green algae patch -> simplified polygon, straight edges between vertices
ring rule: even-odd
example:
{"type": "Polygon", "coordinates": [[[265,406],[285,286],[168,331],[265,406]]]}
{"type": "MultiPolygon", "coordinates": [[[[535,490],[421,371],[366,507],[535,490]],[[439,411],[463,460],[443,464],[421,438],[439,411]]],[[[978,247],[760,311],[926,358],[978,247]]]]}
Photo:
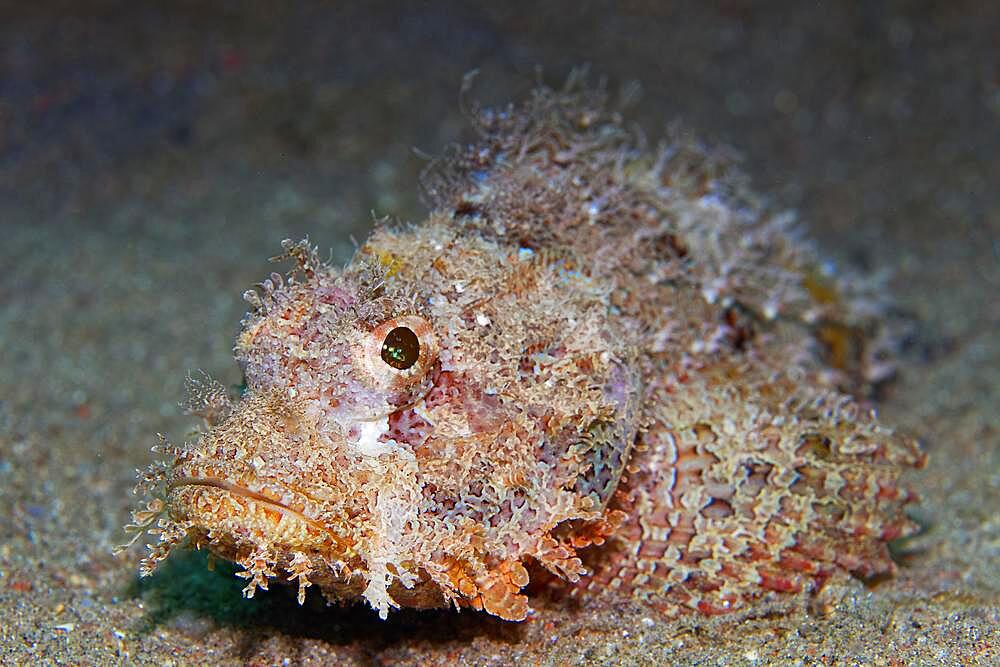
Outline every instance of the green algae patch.
{"type": "Polygon", "coordinates": [[[241,594],[242,580],[234,576],[237,569],[233,564],[216,560],[212,564],[208,552],[196,550],[177,550],[151,577],[134,579],[129,591],[132,596],[141,598],[146,611],[141,624],[135,629],[142,635],[182,616],[190,616],[209,620],[219,626],[245,626],[260,622],[272,615],[276,601],[265,595],[245,601],[241,594]]]}

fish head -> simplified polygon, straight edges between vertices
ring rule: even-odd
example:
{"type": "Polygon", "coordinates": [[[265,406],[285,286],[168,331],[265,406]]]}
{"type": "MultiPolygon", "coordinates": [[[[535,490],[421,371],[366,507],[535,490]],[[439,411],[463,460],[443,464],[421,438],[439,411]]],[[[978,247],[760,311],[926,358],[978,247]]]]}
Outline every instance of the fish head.
{"type": "MultiPolygon", "coordinates": [[[[288,278],[273,274],[250,299],[255,309],[245,318],[234,351],[245,377],[245,391],[195,443],[179,452],[169,472],[167,506],[171,519],[219,555],[244,565],[252,584],[262,585],[281,572],[318,585],[330,598],[364,598],[384,616],[391,606],[436,606],[448,602],[481,608],[504,618],[523,619],[529,609],[520,589],[529,582],[528,566],[538,564],[571,581],[585,572],[575,548],[603,540],[617,519],[606,507],[620,477],[635,430],[631,410],[636,381],[619,340],[602,319],[608,308],[599,293],[581,291],[574,281],[542,280],[531,294],[509,294],[490,278],[474,288],[391,267],[393,261],[416,267],[435,261],[402,250],[422,246],[418,237],[401,244],[398,234],[375,235],[344,270],[307,262],[288,278]],[[549,303],[564,287],[562,311],[549,303]]],[[[454,252],[438,270],[477,275],[485,253],[493,263],[489,276],[509,276],[524,258],[481,240],[479,251],[454,252]]]]}

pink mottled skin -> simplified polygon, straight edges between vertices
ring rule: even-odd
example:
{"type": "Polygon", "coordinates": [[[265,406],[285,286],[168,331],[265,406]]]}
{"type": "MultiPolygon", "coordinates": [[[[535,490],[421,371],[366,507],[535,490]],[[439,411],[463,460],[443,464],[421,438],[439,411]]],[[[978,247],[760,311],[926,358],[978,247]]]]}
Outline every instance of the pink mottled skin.
{"type": "Polygon", "coordinates": [[[601,92],[570,86],[560,92],[541,88],[521,107],[476,112],[478,142],[454,150],[430,169],[423,183],[432,212],[420,226],[380,226],[343,269],[322,264],[309,244],[286,242],[284,258],[295,261],[287,276],[274,274],[247,296],[253,307],[234,346],[248,391],[237,401],[211,381],[192,382],[192,410],[206,418],[207,429],[189,446],[162,448],[168,459],[143,477],[150,504],[136,515],[136,528],[158,530],[160,540],[142,566],[146,574],[178,544],[202,546],[243,566],[247,597],[277,578],[298,585],[300,602],[313,584],[332,600],[365,599],[384,619],[390,607],[470,606],[513,621],[529,614],[528,582],[545,569],[573,596],[626,595],[643,599],[666,614],[729,612],[756,600],[816,592],[833,575],[873,576],[894,571],[886,543],[914,531],[902,510],[913,497],[898,484],[900,473],[924,461],[916,444],[881,424],[857,399],[891,367],[892,337],[879,291],[867,281],[827,271],[792,219],[752,193],[725,159],[691,141],[673,136],[650,150],[628,132],[601,92]]]}

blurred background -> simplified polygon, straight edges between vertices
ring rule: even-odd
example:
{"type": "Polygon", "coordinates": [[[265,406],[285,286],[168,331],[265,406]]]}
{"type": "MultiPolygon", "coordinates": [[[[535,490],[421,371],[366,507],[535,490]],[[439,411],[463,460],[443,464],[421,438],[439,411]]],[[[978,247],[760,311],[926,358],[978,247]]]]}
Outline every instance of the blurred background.
{"type": "Polygon", "coordinates": [[[961,664],[996,659],[1000,546],[1000,467],[997,450],[1000,349],[993,336],[1000,321],[1000,3],[983,1],[721,2],[211,2],[40,1],[0,3],[0,610],[0,660],[95,662],[340,662],[711,661],[721,656],[859,656],[961,664]],[[934,527],[906,551],[904,573],[876,595],[859,587],[851,613],[825,621],[800,616],[752,621],[739,635],[661,623],[641,609],[551,611],[558,624],[497,625],[474,614],[400,615],[383,627],[366,611],[299,610],[279,600],[243,607],[229,574],[205,575],[202,561],[169,570],[180,585],[135,583],[133,562],[108,555],[121,537],[136,467],[146,466],[157,431],[181,441],[192,424],[178,408],[185,373],[200,367],[231,385],[240,379],[229,352],[244,307],[239,294],[268,273],[281,239],[306,237],[344,262],[377,214],[419,221],[418,177],[429,156],[468,136],[458,101],[463,74],[480,70],[468,98],[497,105],[522,97],[539,80],[558,86],[573,68],[586,64],[613,89],[638,80],[644,94],[630,116],[654,141],[668,123],[678,122],[709,141],[735,147],[757,189],[799,212],[829,258],[890,275],[901,308],[919,324],[900,379],[887,389],[882,414],[926,441],[933,463],[914,483],[924,494],[921,520],[934,527]],[[863,640],[875,624],[885,641],[863,640]]]}

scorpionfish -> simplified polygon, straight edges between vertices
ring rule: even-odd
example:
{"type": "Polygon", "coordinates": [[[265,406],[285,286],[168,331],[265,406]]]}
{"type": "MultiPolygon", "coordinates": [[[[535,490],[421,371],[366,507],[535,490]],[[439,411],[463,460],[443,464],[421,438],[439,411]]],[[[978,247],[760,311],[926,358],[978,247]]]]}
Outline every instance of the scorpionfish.
{"type": "Polygon", "coordinates": [[[877,576],[895,571],[887,543],[916,531],[903,508],[916,497],[899,483],[900,474],[925,462],[918,443],[879,423],[864,395],[893,371],[894,334],[883,292],[874,281],[834,271],[803,236],[795,218],[754,193],[727,154],[673,130],[656,146],[627,124],[608,93],[580,82],[558,89],[541,87],[517,106],[468,109],[478,134],[431,163],[422,181],[430,215],[418,226],[382,221],[345,267],[332,266],[306,241],[282,243],[289,272],[275,273],[244,295],[251,305],[233,349],[246,383],[239,398],[210,378],[189,378],[190,409],[206,421],[193,443],[157,447],[165,460],[142,474],[139,489],[149,497],[130,529],[159,536],[140,568],[148,575],[175,545],[193,545],[241,565],[247,598],[277,579],[297,587],[300,604],[311,585],[333,602],[364,598],[384,619],[393,607],[471,607],[513,622],[527,618],[530,598],[541,590],[577,596],[612,594],[635,597],[672,616],[688,611],[713,614],[817,592],[832,575],[877,576]]]}

